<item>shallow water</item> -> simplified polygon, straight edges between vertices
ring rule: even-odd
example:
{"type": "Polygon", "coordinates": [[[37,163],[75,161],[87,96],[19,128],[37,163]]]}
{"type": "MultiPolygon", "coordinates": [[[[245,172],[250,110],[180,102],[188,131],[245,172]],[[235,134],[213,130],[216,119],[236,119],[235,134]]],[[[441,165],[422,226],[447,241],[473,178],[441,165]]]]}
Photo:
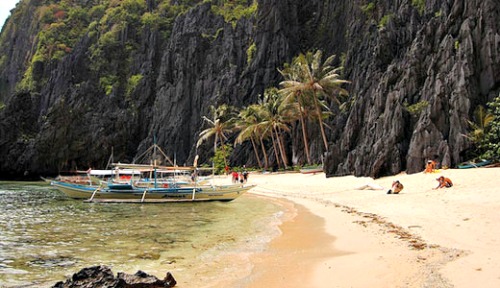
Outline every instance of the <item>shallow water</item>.
{"type": "Polygon", "coordinates": [[[38,183],[14,183],[0,182],[0,287],[48,287],[78,271],[82,268],[101,264],[110,266],[115,274],[119,272],[134,273],[139,269],[163,279],[167,271],[171,272],[178,283],[177,287],[216,287],[220,281],[244,276],[252,269],[248,259],[249,254],[261,251],[266,244],[279,233],[277,226],[283,213],[281,205],[250,195],[244,195],[231,202],[182,203],[158,204],[91,204],[67,198],[60,192],[47,185],[38,183]]]}

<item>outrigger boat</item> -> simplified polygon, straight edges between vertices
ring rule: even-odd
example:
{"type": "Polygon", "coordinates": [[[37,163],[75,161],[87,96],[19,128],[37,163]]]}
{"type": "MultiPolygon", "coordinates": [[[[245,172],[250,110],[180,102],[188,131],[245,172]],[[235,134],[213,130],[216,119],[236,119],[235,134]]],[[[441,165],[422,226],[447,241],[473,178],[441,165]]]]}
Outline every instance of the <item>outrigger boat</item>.
{"type": "Polygon", "coordinates": [[[314,174],[323,172],[323,166],[321,165],[319,166],[309,166],[303,167],[300,171],[301,174],[314,174]]]}
{"type": "MultiPolygon", "coordinates": [[[[63,181],[53,180],[51,184],[69,197],[77,199],[86,199],[90,202],[103,199],[108,201],[127,202],[123,200],[131,200],[128,202],[160,202],[213,201],[232,201],[254,187],[256,185],[199,185],[195,182],[190,186],[186,184],[180,185],[174,182],[167,185],[159,183],[153,180],[149,182],[151,186],[140,186],[134,185],[132,181],[130,183],[102,182],[99,186],[73,183],[63,181]]],[[[156,171],[178,169],[187,171],[193,169],[193,167],[176,167],[147,165],[129,164],[113,164],[119,169],[135,169],[141,171],[153,171],[154,180],[156,178],[156,171]]]]}
{"type": "Polygon", "coordinates": [[[458,168],[461,169],[477,168],[481,167],[486,166],[492,163],[492,161],[483,159],[482,161],[478,162],[466,162],[458,165],[458,168]]]}

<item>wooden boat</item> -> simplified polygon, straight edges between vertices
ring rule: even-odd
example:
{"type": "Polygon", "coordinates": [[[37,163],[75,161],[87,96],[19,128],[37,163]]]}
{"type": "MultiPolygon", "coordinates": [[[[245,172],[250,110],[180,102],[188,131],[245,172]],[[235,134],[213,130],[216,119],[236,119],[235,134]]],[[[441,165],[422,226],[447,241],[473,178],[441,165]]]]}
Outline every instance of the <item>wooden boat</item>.
{"type": "Polygon", "coordinates": [[[58,181],[84,185],[99,185],[103,181],[108,181],[109,179],[113,179],[121,177],[125,177],[125,179],[129,180],[135,177],[139,180],[140,171],[136,171],[129,169],[123,169],[118,172],[120,172],[119,176],[117,170],[99,170],[89,169],[85,171],[79,170],[75,171],[70,174],[64,175],[63,174],[59,175],[55,178],[49,178],[39,177],[44,181],[49,184],[53,181],[58,181]]]}
{"type": "Polygon", "coordinates": [[[164,166],[153,164],[131,164],[113,163],[114,176],[107,181],[101,181],[99,185],[93,185],[54,180],[50,183],[55,187],[69,197],[77,199],[86,199],[89,201],[96,199],[119,200],[130,200],[130,202],[146,202],[149,200],[156,203],[163,201],[165,202],[208,201],[232,201],[254,187],[256,185],[202,185],[197,181],[199,169],[195,166],[191,167],[168,166],[164,166]],[[194,177],[188,182],[181,179],[173,177],[164,178],[160,176],[163,174],[177,175],[181,174],[186,175],[187,172],[194,177]],[[123,171],[134,171],[126,178],[122,179],[123,171]],[[145,178],[140,175],[147,175],[145,178]],[[134,176],[138,174],[138,178],[134,176]]]}
{"type": "Polygon", "coordinates": [[[103,184],[99,186],[84,185],[54,180],[50,184],[71,198],[78,199],[86,199],[90,200],[97,199],[123,199],[138,200],[145,202],[150,199],[162,199],[172,201],[172,200],[193,201],[205,200],[206,201],[232,201],[254,187],[256,185],[219,185],[187,186],[180,187],[173,185],[170,187],[138,187],[131,184],[121,183],[115,183],[103,184]]]}
{"type": "Polygon", "coordinates": [[[476,168],[485,166],[491,164],[491,161],[489,160],[483,160],[480,162],[475,163],[473,162],[468,162],[460,164],[458,166],[459,169],[463,169],[476,168]]]}
{"type": "Polygon", "coordinates": [[[322,165],[320,166],[307,166],[300,169],[300,173],[305,174],[312,174],[319,173],[323,172],[323,167],[322,165]]]}

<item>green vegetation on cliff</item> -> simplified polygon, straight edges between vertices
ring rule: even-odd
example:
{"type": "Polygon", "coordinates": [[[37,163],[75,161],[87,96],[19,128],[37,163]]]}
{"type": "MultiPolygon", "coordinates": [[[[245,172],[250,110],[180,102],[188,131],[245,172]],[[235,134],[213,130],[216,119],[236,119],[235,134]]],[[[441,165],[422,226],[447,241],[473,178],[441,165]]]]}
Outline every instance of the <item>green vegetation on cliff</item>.
{"type": "MultiPolygon", "coordinates": [[[[34,91],[39,91],[48,77],[46,67],[72,53],[73,49],[85,38],[91,39],[89,51],[90,68],[96,76],[103,93],[108,95],[112,93],[114,88],[127,93],[131,93],[129,79],[138,72],[129,69],[133,56],[138,52],[145,33],[152,32],[157,32],[162,41],[169,40],[175,19],[197,5],[204,3],[210,3],[212,12],[223,16],[226,21],[236,25],[237,21],[243,17],[249,17],[255,14],[257,9],[257,0],[250,4],[246,1],[217,1],[183,0],[173,2],[169,0],[161,0],[150,2],[142,0],[92,0],[88,1],[70,0],[46,0],[40,2],[34,9],[38,29],[35,33],[35,45],[23,75],[23,79],[17,86],[17,90],[34,91]]],[[[2,58],[1,67],[6,63],[2,58]]],[[[21,9],[29,9],[26,5],[21,9]]]]}
{"type": "Polygon", "coordinates": [[[222,15],[227,23],[231,23],[234,27],[239,19],[246,17],[247,18],[252,16],[256,14],[258,5],[256,0],[253,1],[252,5],[249,6],[247,5],[248,1],[246,0],[232,0],[234,1],[226,0],[221,1],[206,1],[211,3],[215,2],[217,4],[212,6],[212,10],[215,14],[222,15]]]}

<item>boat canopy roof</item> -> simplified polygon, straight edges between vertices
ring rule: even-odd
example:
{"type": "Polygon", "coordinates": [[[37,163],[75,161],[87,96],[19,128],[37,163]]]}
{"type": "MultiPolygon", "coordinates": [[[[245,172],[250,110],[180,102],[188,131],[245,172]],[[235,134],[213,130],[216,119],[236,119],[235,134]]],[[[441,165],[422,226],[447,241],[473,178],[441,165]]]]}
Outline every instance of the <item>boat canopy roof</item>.
{"type": "Polygon", "coordinates": [[[195,167],[189,166],[163,166],[159,165],[139,164],[131,164],[113,163],[113,166],[120,169],[121,172],[124,169],[129,169],[138,170],[142,172],[153,171],[151,170],[171,171],[173,172],[178,171],[176,172],[185,171],[191,171],[196,169],[195,167]]]}
{"type": "Polygon", "coordinates": [[[91,170],[87,173],[94,176],[111,176],[119,174],[130,175],[138,175],[142,172],[140,170],[128,169],[121,169],[119,170],[116,169],[112,170],[91,170]]]}

